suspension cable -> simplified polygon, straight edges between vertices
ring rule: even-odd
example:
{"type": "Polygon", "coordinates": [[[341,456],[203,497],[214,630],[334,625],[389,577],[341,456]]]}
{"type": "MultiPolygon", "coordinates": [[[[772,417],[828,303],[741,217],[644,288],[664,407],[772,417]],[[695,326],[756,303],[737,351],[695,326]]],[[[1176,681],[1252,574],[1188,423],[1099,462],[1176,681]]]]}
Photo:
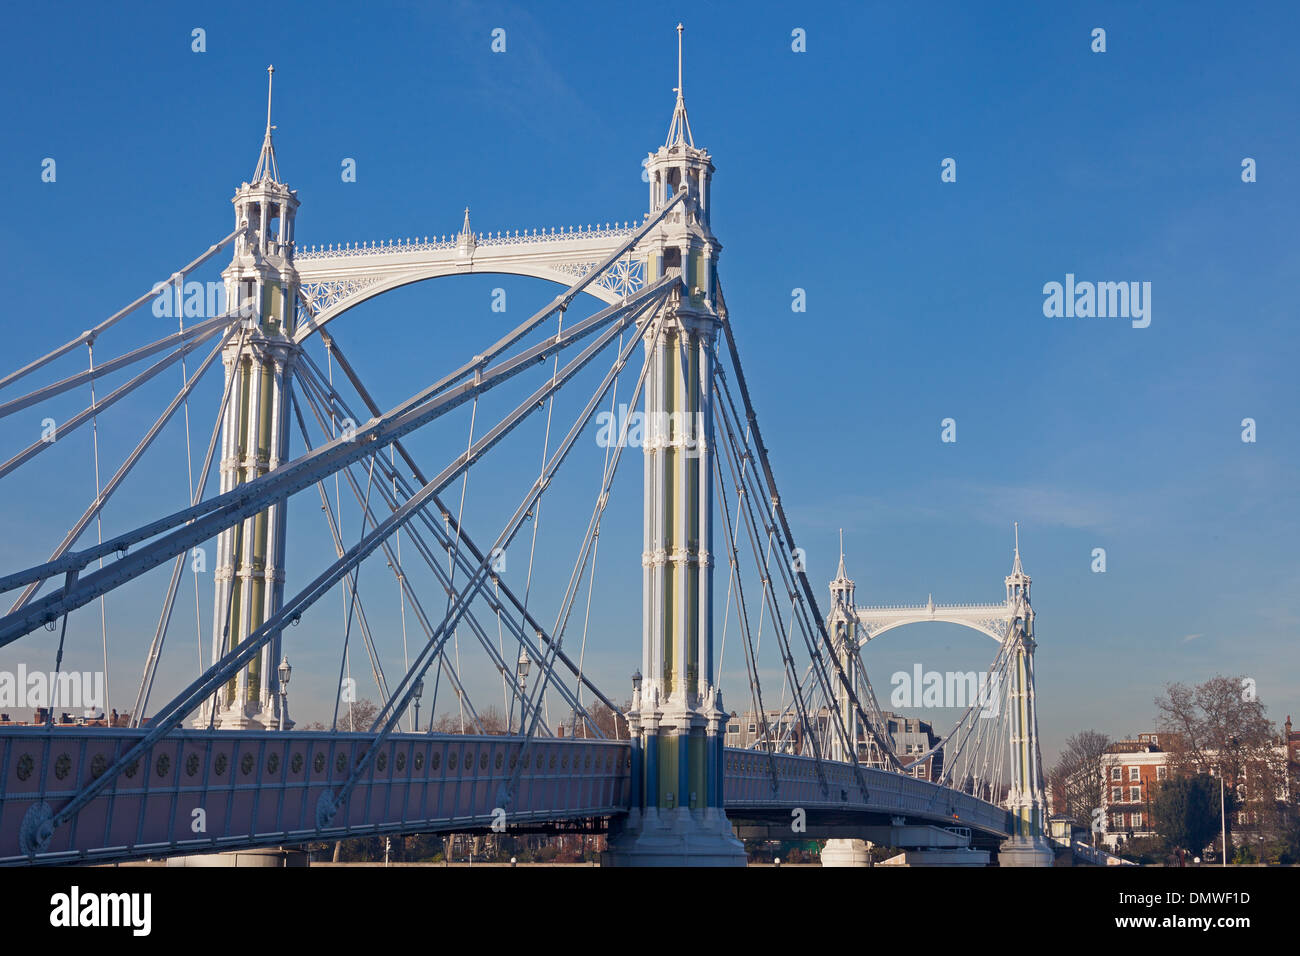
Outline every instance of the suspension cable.
{"type": "MultiPolygon", "coordinates": [[[[176,555],[167,594],[146,662],[131,719],[131,726],[139,727],[148,704],[159,659],[169,624],[186,552],[176,555]]],[[[204,493],[222,426],[237,374],[232,373],[225,382],[222,397],[210,436],[197,490],[191,490],[191,504],[196,504],[204,493]]],[[[203,673],[202,644],[202,630],[198,600],[197,570],[193,564],[196,592],[195,605],[198,640],[198,673],[203,673]]],[[[206,361],[195,374],[183,391],[186,396],[208,367],[206,361]]],[[[235,354],[237,364],[246,338],[246,331],[241,328],[235,354]]],[[[226,343],[219,344],[208,358],[209,362],[226,343]]],[[[113,479],[117,479],[130,462],[129,458],[113,479]]],[[[161,418],[154,428],[159,428],[162,422],[161,418]]]]}
{"type": "MultiPolygon", "coordinates": [[[[100,334],[152,298],[158,293],[156,284],[149,292],[142,295],[122,309],[90,329],[44,356],[30,363],[0,380],[0,389],[53,361],[84,342],[92,342],[100,334]]],[[[245,227],[240,226],[176,273],[173,278],[180,277],[198,267],[218,252],[231,240],[245,231],[245,227]]]]}
{"type": "MultiPolygon", "coordinates": [[[[87,341],[89,361],[94,472],[97,503],[101,493],[96,391],[94,374],[95,368],[93,346],[94,342],[93,337],[87,341]]],[[[105,697],[104,706],[106,718],[110,712],[111,683],[109,674],[108,661],[106,614],[106,595],[100,595],[101,632],[103,651],[105,697]]],[[[98,543],[102,545],[102,507],[96,513],[98,543]]],[[[102,556],[98,567],[103,568],[102,556]]],[[[112,726],[111,717],[107,722],[112,726]]]]}

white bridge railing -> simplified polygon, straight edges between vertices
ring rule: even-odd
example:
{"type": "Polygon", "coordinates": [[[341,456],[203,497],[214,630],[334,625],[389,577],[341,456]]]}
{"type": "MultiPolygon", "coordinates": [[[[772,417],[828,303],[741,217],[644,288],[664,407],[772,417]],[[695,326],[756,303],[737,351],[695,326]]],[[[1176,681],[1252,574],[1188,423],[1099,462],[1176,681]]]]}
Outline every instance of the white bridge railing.
{"type": "Polygon", "coordinates": [[[467,241],[462,234],[402,238],[358,243],[313,245],[295,253],[294,261],[307,261],[342,257],[430,251],[448,251],[458,249],[464,242],[476,248],[485,247],[586,240],[624,239],[633,234],[639,226],[630,222],[544,229],[501,231],[480,234],[471,233],[467,241]]]}
{"type": "Polygon", "coordinates": [[[725,802],[729,813],[746,809],[769,810],[774,807],[825,810],[863,811],[910,818],[909,822],[924,821],[971,828],[1002,836],[1010,834],[1007,811],[969,794],[892,771],[863,767],[868,794],[864,802],[854,769],[846,763],[823,761],[829,792],[823,794],[814,758],[781,754],[770,757],[766,752],[728,748],[725,757],[725,802]],[[773,791],[770,761],[776,760],[778,787],[773,791]]]}

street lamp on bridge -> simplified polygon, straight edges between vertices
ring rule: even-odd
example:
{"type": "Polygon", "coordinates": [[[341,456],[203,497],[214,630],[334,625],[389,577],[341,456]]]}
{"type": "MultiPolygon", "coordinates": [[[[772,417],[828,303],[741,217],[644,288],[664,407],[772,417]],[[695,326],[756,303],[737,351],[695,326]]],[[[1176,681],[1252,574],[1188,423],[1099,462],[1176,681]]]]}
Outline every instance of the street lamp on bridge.
{"type": "Polygon", "coordinates": [[[413,683],[414,717],[414,732],[419,733],[419,723],[418,719],[420,703],[424,687],[424,682],[422,676],[413,683]]]}
{"type": "Polygon", "coordinates": [[[524,732],[525,712],[525,700],[524,696],[528,675],[530,671],[531,661],[525,650],[521,649],[516,668],[516,680],[520,704],[520,732],[524,732]]]}
{"type": "Polygon", "coordinates": [[[292,668],[285,655],[278,667],[278,674],[280,701],[279,730],[284,731],[287,711],[287,686],[290,680],[292,668]]]}

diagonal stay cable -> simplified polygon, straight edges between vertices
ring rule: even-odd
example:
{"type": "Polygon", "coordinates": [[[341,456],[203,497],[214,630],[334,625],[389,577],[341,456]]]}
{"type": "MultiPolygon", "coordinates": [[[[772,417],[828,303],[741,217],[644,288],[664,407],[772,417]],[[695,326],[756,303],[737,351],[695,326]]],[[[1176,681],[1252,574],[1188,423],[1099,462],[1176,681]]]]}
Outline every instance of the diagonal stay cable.
{"type": "MultiPolygon", "coordinates": [[[[131,716],[131,726],[138,727],[147,708],[156,670],[174,606],[181,573],[186,556],[184,552],[176,556],[167,593],[147,658],[136,700],[131,716]]],[[[214,422],[199,479],[198,488],[191,491],[191,503],[197,503],[205,490],[212,462],[236,376],[232,375],[226,381],[216,417],[214,422]]],[[[246,332],[241,331],[236,354],[242,353],[246,332]]],[[[197,380],[204,370],[200,367],[193,381],[197,380]]],[[[202,671],[202,654],[200,646],[199,667],[202,671]]],[[[196,592],[196,619],[199,612],[196,592]]],[[[196,622],[199,630],[201,642],[201,625],[196,622]]]]}
{"type": "MultiPolygon", "coordinates": [[[[749,393],[720,285],[718,294],[720,310],[724,317],[722,325],[738,389],[743,401],[745,416],[754,440],[753,444],[763,470],[763,480],[787,550],[791,553],[796,553],[795,541],[777,489],[774,475],[749,393]]],[[[855,690],[840,664],[805,570],[801,567],[790,571],[797,580],[797,588],[792,586],[792,592],[802,591],[805,611],[811,618],[816,630],[815,642],[809,649],[813,660],[822,668],[821,653],[814,649],[817,643],[827,651],[841,685],[867,727],[871,726],[857,697],[855,690]]],[[[866,792],[866,784],[856,757],[856,745],[851,751],[855,758],[853,766],[861,788],[866,792]]],[[[730,395],[723,378],[724,390],[730,395]]],[[[840,719],[836,708],[836,721],[840,719]]]]}
{"type": "MultiPolygon", "coordinates": [[[[0,390],[81,345],[96,338],[103,332],[158,294],[158,288],[161,283],[156,283],[150,290],[119,311],[70,341],[12,373],[0,380],[0,390]]],[[[172,276],[172,282],[201,265],[222,249],[228,242],[246,231],[246,227],[240,226],[172,276]]]]}
{"type": "MultiPolygon", "coordinates": [[[[737,543],[739,521],[733,526],[726,494],[726,486],[721,468],[721,456],[715,454],[713,458],[716,482],[721,500],[721,509],[728,546],[728,560],[731,567],[736,588],[736,599],[737,613],[748,674],[751,703],[757,716],[760,738],[766,745],[770,775],[774,792],[779,788],[779,775],[772,746],[771,735],[766,725],[767,717],[762,699],[761,688],[743,589],[743,584],[739,569],[737,543]]],[[[742,509],[738,499],[737,506],[737,517],[742,509]]],[[[738,495],[743,497],[743,488],[737,487],[738,495]]],[[[725,457],[731,462],[729,452],[725,457]]]]}
{"type": "MultiPolygon", "coordinates": [[[[562,642],[584,570],[598,539],[600,525],[609,501],[610,489],[627,443],[630,418],[623,423],[613,454],[607,458],[601,484],[587,529],[557,617],[553,632],[554,641],[548,648],[532,699],[533,717],[526,732],[522,752],[526,754],[540,716],[540,705],[553,672],[556,656],[562,642]]],[[[641,327],[633,341],[648,340],[652,352],[663,334],[664,315],[661,311],[654,321],[653,328],[641,327]]],[[[642,392],[650,363],[643,363],[632,396],[631,405],[636,406],[642,392]]],[[[600,398],[616,384],[623,362],[619,362],[613,372],[612,380],[608,377],[602,387],[600,398]]],[[[505,798],[512,798],[519,775],[517,767],[506,789],[505,798]]],[[[631,352],[633,346],[628,346],[626,354],[631,352]]],[[[621,347],[619,355],[625,354],[621,347]]]]}
{"type": "MultiPolygon", "coordinates": [[[[423,606],[409,581],[401,564],[400,555],[385,541],[381,545],[398,581],[404,601],[409,601],[417,621],[428,637],[433,637],[433,630],[423,606]]],[[[407,536],[445,590],[451,586],[448,574],[433,557],[431,552],[417,531],[409,528],[407,536]]],[[[466,612],[466,618],[472,630],[488,652],[498,670],[505,671],[505,662],[495,650],[472,612],[466,612]]],[[[398,507],[397,497],[382,484],[376,486],[390,511],[398,507]]],[[[342,472],[358,503],[362,503],[361,491],[349,467],[342,472]]],[[[319,400],[307,395],[318,422],[322,420],[319,400]]],[[[479,728],[483,728],[482,720],[466,695],[473,720],[479,728]]],[[[365,507],[364,519],[374,524],[379,524],[371,508],[365,507]]],[[[449,676],[458,689],[458,693],[466,693],[458,677],[449,671],[449,676]]],[[[392,695],[385,680],[380,690],[387,701],[392,695]]],[[[408,658],[403,666],[409,670],[408,658]]],[[[390,471],[384,477],[393,477],[390,471]]],[[[381,460],[381,472],[385,468],[381,460]]]]}
{"type": "MultiPolygon", "coordinates": [[[[337,560],[245,639],[229,651],[160,710],[148,732],[120,755],[99,777],[86,783],[42,828],[32,846],[46,845],[56,828],[67,822],[120,775],[122,771],[164,736],[181,724],[188,714],[260,652],[262,646],[289,621],[309,607],[345,575],[353,565],[375,550],[381,542],[427,504],[432,495],[457,477],[460,471],[496,444],[532,412],[553,388],[560,387],[598,355],[631,319],[616,322],[568,364],[557,382],[544,384],[477,443],[474,455],[461,455],[353,547],[343,559],[337,560]]],[[[355,768],[345,787],[350,790],[395,722],[394,715],[355,768]]],[[[410,697],[413,670],[407,673],[397,691],[404,696],[393,714],[401,713],[410,697]]],[[[472,580],[461,593],[467,595],[476,588],[472,580]]],[[[427,669],[422,657],[417,662],[421,675],[427,669]]],[[[464,602],[458,602],[457,616],[464,602]]],[[[558,454],[557,466],[564,458],[558,454]]]]}
{"type": "MultiPolygon", "coordinates": [[[[532,630],[544,644],[554,643],[551,635],[524,606],[522,601],[498,576],[494,575],[494,585],[519,616],[519,624],[511,617],[506,617],[512,631],[518,630],[521,636],[525,628],[532,630]]],[[[378,406],[335,340],[333,348],[335,359],[368,410],[373,414],[377,414],[378,406]]],[[[473,567],[470,559],[475,562],[484,560],[485,555],[468,532],[457,522],[451,530],[458,535],[463,547],[457,564],[468,573],[473,567]]],[[[581,670],[562,650],[557,649],[557,655],[574,676],[602,703],[616,714],[622,711],[588,679],[582,675],[581,670]]],[[[426,511],[421,511],[419,520],[445,550],[451,547],[446,529],[435,523],[426,511]]],[[[423,485],[429,480],[399,439],[392,444],[406,464],[415,480],[423,485]]],[[[389,475],[408,499],[415,491],[405,476],[393,469],[389,475]]],[[[444,515],[450,515],[450,510],[436,493],[432,498],[433,505],[444,515]]],[[[423,539],[417,538],[417,546],[424,547],[423,539]]],[[[494,608],[499,616],[502,609],[499,604],[494,608]]],[[[318,387],[322,381],[317,373],[316,380],[318,387]]],[[[345,413],[352,414],[344,402],[345,413]]],[[[623,341],[620,337],[619,346],[621,351],[623,341]]],[[[448,580],[443,586],[451,587],[448,580]]]]}
{"type": "MultiPolygon", "coordinates": [[[[535,659],[541,659],[544,653],[527,636],[527,628],[531,626],[541,642],[552,643],[551,639],[530,615],[523,611],[522,604],[494,575],[498,594],[486,601],[496,614],[499,629],[502,621],[501,593],[505,594],[522,616],[518,623],[510,616],[506,617],[513,638],[535,659]]],[[[483,556],[467,533],[461,529],[459,538],[465,549],[455,547],[450,538],[448,529],[437,524],[426,511],[421,513],[416,524],[423,524],[447,554],[455,554],[457,566],[469,575],[475,569],[465,551],[469,551],[475,560],[482,560],[483,556]]],[[[454,594],[451,575],[438,562],[414,523],[408,532],[410,540],[445,592],[454,594]]],[[[504,678],[509,675],[510,691],[519,696],[512,670],[505,660],[499,648],[493,648],[473,613],[468,611],[465,618],[504,678]]],[[[410,601],[427,636],[432,636],[432,629],[422,605],[403,572],[398,578],[404,583],[406,599],[410,601]]],[[[322,390],[326,385],[318,377],[314,380],[309,369],[299,378],[316,391],[318,398],[308,397],[319,422],[322,417],[317,405],[327,403],[322,390]]],[[[403,476],[394,467],[384,474],[409,497],[412,490],[403,476]]],[[[560,659],[579,680],[591,687],[571,660],[561,652],[560,659]]],[[[380,492],[390,510],[395,510],[398,506],[395,492],[391,497],[381,484],[380,492]]],[[[561,684],[561,692],[575,708],[591,719],[572,694],[561,684]]],[[[351,412],[342,396],[335,391],[331,396],[350,417],[351,412]]],[[[401,556],[393,554],[385,542],[383,546],[391,563],[401,556]]],[[[372,401],[362,385],[358,390],[366,403],[372,401]]],[[[436,494],[433,498],[434,505],[448,514],[436,494]]],[[[592,686],[594,696],[603,701],[608,700],[592,686]]],[[[425,480],[417,466],[412,470],[420,480],[425,480]]],[[[409,656],[404,659],[404,667],[410,668],[409,656]]],[[[359,491],[349,477],[355,495],[359,491]]],[[[510,710],[510,697],[505,704],[510,710]]],[[[343,473],[350,476],[350,469],[343,473]]],[[[405,455],[405,449],[397,447],[405,455]]]]}
{"type": "MultiPolygon", "coordinates": [[[[357,761],[355,767],[337,795],[323,799],[318,811],[318,824],[331,818],[365,771],[377,750],[392,730],[414,691],[414,680],[421,679],[431,660],[446,642],[449,632],[464,614],[470,601],[486,582],[489,561],[485,558],[459,593],[451,615],[439,625],[439,641],[426,644],[394,694],[402,696],[395,706],[391,700],[377,716],[371,730],[378,735],[357,761]]],[[[534,483],[494,543],[493,549],[507,546],[517,533],[527,512],[546,489],[560,465],[564,462],[597,406],[601,403],[612,382],[644,335],[645,325],[638,325],[636,334],[629,343],[625,352],[621,353],[552,456],[545,474],[534,483]]],[[[579,361],[583,365],[608,344],[621,327],[616,327],[602,335],[600,340],[562,370],[556,381],[548,382],[516,410],[515,415],[525,415],[542,406],[547,395],[572,377],[578,369],[579,361]]],[[[483,440],[500,428],[496,426],[483,440]]]]}
{"type": "Polygon", "coordinates": [[[421,408],[372,420],[354,434],[337,440],[204,503],[147,524],[105,542],[42,565],[0,578],[0,592],[60,572],[75,572],[63,588],[0,620],[0,647],[113,588],[242,519],[263,509],[267,502],[282,499],[347,464],[360,459],[442,415],[480,393],[503,382],[546,357],[556,348],[567,348],[601,328],[599,342],[606,343],[611,328],[615,334],[628,326],[630,312],[642,307],[678,278],[669,274],[640,293],[569,328],[562,341],[549,340],[530,348],[421,408]],[[98,556],[114,553],[124,555],[102,571],[79,577],[81,570],[98,556]],[[130,545],[175,528],[134,555],[124,554],[130,545]]]}
{"type": "MultiPolygon", "coordinates": [[[[192,377],[188,380],[108,481],[55,549],[48,560],[55,560],[64,554],[77,540],[91,521],[96,518],[111,496],[130,473],[141,456],[150,446],[183,402],[188,406],[188,397],[219,352],[229,341],[229,337],[234,331],[233,326],[227,337],[215,345],[192,377]]],[[[10,612],[22,607],[39,588],[43,581],[35,581],[30,584],[10,608],[10,612]]],[[[198,503],[191,494],[190,504],[198,503]]]]}

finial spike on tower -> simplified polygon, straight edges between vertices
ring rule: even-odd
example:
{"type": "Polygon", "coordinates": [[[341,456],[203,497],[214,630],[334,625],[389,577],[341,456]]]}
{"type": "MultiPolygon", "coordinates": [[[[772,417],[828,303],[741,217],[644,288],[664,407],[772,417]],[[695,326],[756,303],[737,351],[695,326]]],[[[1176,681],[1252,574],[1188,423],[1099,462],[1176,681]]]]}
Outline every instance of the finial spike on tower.
{"type": "Polygon", "coordinates": [[[1014,553],[1012,574],[1024,574],[1019,549],[1018,521],[1013,523],[1014,531],[1014,553]]]}
{"type": "Polygon", "coordinates": [[[269,64],[267,68],[268,76],[267,116],[264,140],[252,181],[257,182],[267,179],[276,182],[280,181],[272,139],[272,131],[276,128],[271,123],[272,111],[272,91],[274,66],[269,64]]]}
{"type": "Polygon", "coordinates": [[[677,27],[678,37],[678,80],[675,88],[676,100],[674,111],[665,145],[670,148],[681,144],[694,148],[693,136],[688,119],[684,102],[683,65],[683,50],[682,41],[684,28],[680,21],[677,27]]]}
{"type": "Polygon", "coordinates": [[[272,97],[273,77],[274,69],[273,65],[268,65],[267,71],[268,73],[268,90],[267,113],[267,121],[266,123],[268,134],[271,129],[272,101],[272,97]]]}
{"type": "Polygon", "coordinates": [[[684,29],[683,25],[680,21],[677,26],[678,40],[678,81],[676,91],[679,95],[684,95],[684,90],[682,70],[682,47],[683,33],[684,29]]]}

